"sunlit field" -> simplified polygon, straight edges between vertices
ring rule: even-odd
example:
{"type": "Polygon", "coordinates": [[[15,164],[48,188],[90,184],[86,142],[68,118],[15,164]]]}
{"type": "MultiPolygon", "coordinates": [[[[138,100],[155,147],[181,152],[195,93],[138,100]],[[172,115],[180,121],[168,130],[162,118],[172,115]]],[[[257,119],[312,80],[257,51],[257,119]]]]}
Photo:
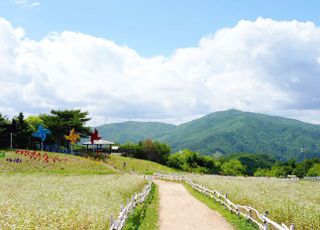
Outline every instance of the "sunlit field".
{"type": "Polygon", "coordinates": [[[152,174],[156,172],[169,173],[177,172],[177,170],[168,167],[151,161],[144,160],[126,157],[111,155],[108,159],[106,163],[114,168],[114,169],[119,170],[130,173],[131,172],[142,174],[152,174]],[[125,166],[124,168],[124,164],[125,162],[125,166]]]}
{"type": "Polygon", "coordinates": [[[18,153],[11,151],[3,152],[5,153],[5,157],[0,158],[0,173],[10,173],[8,174],[21,173],[26,174],[33,173],[56,174],[70,175],[89,174],[112,174],[117,172],[113,168],[106,164],[100,161],[93,161],[93,160],[68,154],[63,154],[37,151],[37,152],[30,151],[26,152],[18,153]],[[22,162],[9,162],[8,159],[14,160],[18,159],[22,162]],[[48,157],[48,160],[46,162],[45,153],[48,157]],[[32,156],[33,153],[36,156],[32,156]]]}
{"type": "Polygon", "coordinates": [[[0,177],[0,229],[104,229],[109,228],[110,215],[116,217],[120,208],[120,203],[123,202],[135,192],[141,191],[145,183],[141,177],[130,175],[75,175],[71,176],[51,175],[37,175],[39,174],[27,175],[18,174],[10,175],[1,174],[0,177]]]}
{"type": "Polygon", "coordinates": [[[320,182],[301,181],[297,181],[285,179],[267,178],[256,178],[213,176],[206,175],[202,176],[193,176],[192,179],[196,182],[204,185],[209,188],[217,190],[228,194],[230,200],[238,204],[243,204],[250,205],[260,211],[260,212],[269,211],[269,217],[275,221],[287,224],[294,223],[297,229],[320,229],[320,182]]]}

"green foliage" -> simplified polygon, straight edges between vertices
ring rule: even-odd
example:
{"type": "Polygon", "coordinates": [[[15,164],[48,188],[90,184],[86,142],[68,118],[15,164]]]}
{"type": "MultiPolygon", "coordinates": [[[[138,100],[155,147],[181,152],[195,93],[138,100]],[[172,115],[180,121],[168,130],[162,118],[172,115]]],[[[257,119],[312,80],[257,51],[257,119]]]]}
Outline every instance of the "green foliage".
{"type": "Polygon", "coordinates": [[[9,125],[9,120],[4,116],[0,113],[0,148],[7,148],[9,145],[10,138],[9,125]]]}
{"type": "Polygon", "coordinates": [[[29,125],[34,133],[35,131],[36,133],[38,126],[41,125],[39,124],[44,125],[44,123],[42,119],[39,117],[41,116],[31,115],[29,116],[24,120],[29,124],[29,125]]]}
{"type": "Polygon", "coordinates": [[[320,176],[320,163],[315,164],[312,168],[310,168],[307,175],[312,177],[316,176],[320,176]]]}
{"type": "Polygon", "coordinates": [[[151,190],[146,200],[141,204],[135,208],[133,214],[129,216],[128,220],[125,225],[124,229],[127,230],[157,230],[159,229],[158,225],[159,211],[159,197],[158,190],[155,184],[153,182],[152,185],[151,190]]]}
{"type": "Polygon", "coordinates": [[[13,129],[13,147],[16,148],[26,148],[31,146],[31,137],[32,131],[28,123],[25,121],[23,113],[19,113],[18,117],[15,118],[12,123],[13,129]]]}
{"type": "Polygon", "coordinates": [[[123,145],[120,145],[120,147],[119,151],[123,153],[125,153],[129,156],[136,158],[149,160],[163,164],[165,164],[169,155],[171,151],[171,148],[167,144],[158,142],[159,141],[153,141],[149,139],[145,139],[147,140],[141,141],[137,144],[128,143],[123,145]]]}
{"type": "Polygon", "coordinates": [[[229,161],[222,164],[221,168],[223,172],[224,176],[225,175],[237,176],[244,175],[246,171],[246,167],[242,165],[240,161],[235,159],[233,159],[229,161]]]}
{"type": "Polygon", "coordinates": [[[222,158],[221,159],[222,162],[229,161],[233,159],[240,161],[241,163],[245,168],[246,169],[244,174],[246,175],[253,176],[255,172],[256,172],[258,168],[263,169],[270,169],[272,166],[276,161],[273,157],[266,154],[250,154],[242,153],[240,154],[236,154],[232,155],[222,158]]]}
{"type": "Polygon", "coordinates": [[[69,134],[70,130],[74,128],[77,133],[82,137],[86,137],[90,135],[90,128],[85,126],[85,123],[91,119],[87,117],[89,112],[81,112],[81,110],[65,110],[61,111],[57,110],[52,110],[50,114],[43,114],[38,117],[43,121],[43,122],[46,127],[52,132],[48,137],[46,143],[52,143],[66,146],[67,142],[64,136],[69,134]]]}
{"type": "Polygon", "coordinates": [[[168,158],[167,165],[174,168],[189,172],[208,173],[218,173],[219,170],[215,163],[214,159],[210,157],[206,156],[202,156],[198,153],[187,150],[183,150],[183,151],[173,154],[171,154],[168,158]]]}

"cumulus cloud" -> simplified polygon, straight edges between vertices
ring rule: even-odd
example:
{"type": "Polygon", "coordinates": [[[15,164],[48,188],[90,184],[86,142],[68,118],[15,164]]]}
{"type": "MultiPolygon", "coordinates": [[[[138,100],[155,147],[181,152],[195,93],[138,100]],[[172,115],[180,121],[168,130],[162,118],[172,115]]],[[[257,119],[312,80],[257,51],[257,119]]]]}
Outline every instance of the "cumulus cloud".
{"type": "Polygon", "coordinates": [[[285,21],[259,18],[255,21],[241,21],[233,27],[222,29],[201,39],[196,47],[177,49],[170,57],[160,56],[144,58],[131,48],[119,45],[112,41],[85,34],[68,31],[49,34],[40,41],[30,40],[25,34],[22,28],[14,28],[6,19],[0,19],[0,112],[11,111],[23,111],[30,114],[46,112],[52,109],[79,108],[89,111],[92,116],[96,116],[98,120],[102,118],[123,119],[157,120],[181,122],[189,118],[216,111],[232,108],[248,111],[260,112],[294,117],[313,122],[320,122],[315,118],[315,114],[320,114],[320,92],[318,88],[320,81],[320,29],[311,22],[285,21]]]}

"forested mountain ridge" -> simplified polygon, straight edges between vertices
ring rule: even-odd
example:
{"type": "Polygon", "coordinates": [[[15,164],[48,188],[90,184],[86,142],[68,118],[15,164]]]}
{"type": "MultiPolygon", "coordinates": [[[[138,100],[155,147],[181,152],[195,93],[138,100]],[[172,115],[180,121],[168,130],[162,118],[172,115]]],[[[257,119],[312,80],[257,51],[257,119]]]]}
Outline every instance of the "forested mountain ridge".
{"type": "Polygon", "coordinates": [[[255,113],[238,111],[239,110],[228,110],[224,111],[212,113],[198,119],[176,126],[162,123],[146,122],[129,122],[103,125],[98,128],[102,135],[110,139],[121,143],[130,142],[136,142],[140,140],[148,138],[165,142],[171,145],[173,152],[187,148],[193,151],[197,151],[203,154],[209,155],[214,154],[221,154],[225,155],[242,152],[251,153],[261,153],[270,154],[279,158],[289,159],[293,158],[298,159],[302,159],[301,148],[305,148],[306,154],[308,158],[316,156],[320,156],[320,126],[306,123],[292,119],[255,113]]]}

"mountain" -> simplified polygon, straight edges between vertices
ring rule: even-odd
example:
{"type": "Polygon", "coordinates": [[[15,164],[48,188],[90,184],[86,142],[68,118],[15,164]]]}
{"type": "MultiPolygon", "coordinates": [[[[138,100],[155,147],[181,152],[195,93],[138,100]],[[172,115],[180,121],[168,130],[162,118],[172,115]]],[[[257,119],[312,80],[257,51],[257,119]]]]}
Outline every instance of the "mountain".
{"type": "Polygon", "coordinates": [[[117,142],[121,143],[132,142],[136,143],[137,142],[148,138],[151,139],[158,139],[163,136],[168,132],[172,132],[176,127],[175,125],[168,124],[156,122],[138,122],[130,121],[128,122],[107,124],[96,127],[99,131],[99,134],[104,138],[117,142]]]}
{"type": "Polygon", "coordinates": [[[98,127],[99,131],[111,139],[122,143],[128,141],[136,142],[142,139],[149,138],[165,142],[171,145],[173,152],[187,148],[193,151],[197,151],[203,154],[210,155],[214,154],[227,155],[241,152],[258,154],[262,153],[266,154],[270,154],[279,158],[291,159],[292,158],[302,160],[301,147],[305,148],[307,158],[316,156],[320,157],[320,126],[306,123],[291,119],[280,117],[234,110],[225,110],[227,111],[216,112],[195,120],[176,126],[160,123],[127,122],[123,123],[105,125],[98,127]]]}

